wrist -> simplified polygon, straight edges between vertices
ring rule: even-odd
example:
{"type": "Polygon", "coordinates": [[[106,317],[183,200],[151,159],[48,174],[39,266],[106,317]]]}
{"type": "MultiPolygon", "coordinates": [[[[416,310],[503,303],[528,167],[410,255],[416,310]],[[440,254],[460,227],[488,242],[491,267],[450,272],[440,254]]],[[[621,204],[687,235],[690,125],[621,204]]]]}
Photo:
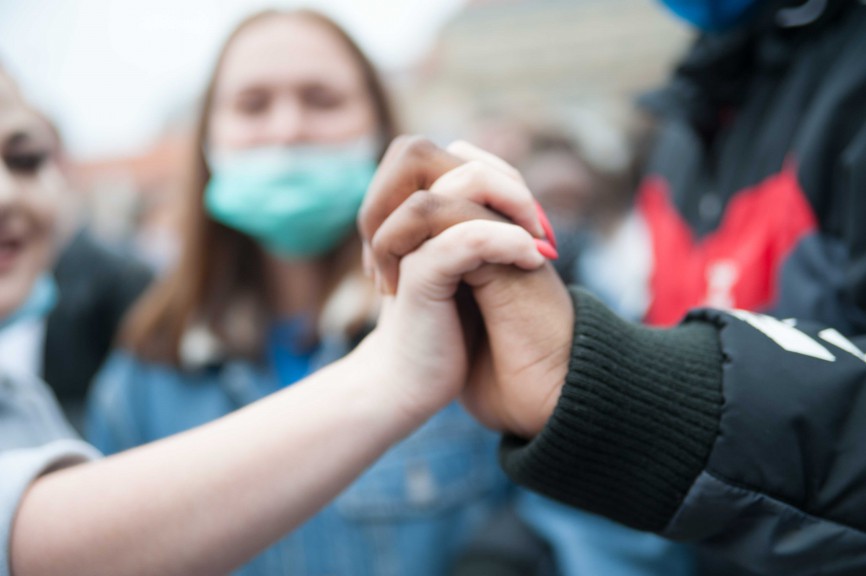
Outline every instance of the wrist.
{"type": "Polygon", "coordinates": [[[421,425],[437,411],[438,407],[433,407],[420,402],[412,392],[411,371],[400,367],[394,356],[394,346],[388,346],[387,335],[377,328],[372,332],[350,353],[332,366],[338,370],[346,392],[358,405],[358,409],[375,425],[383,425],[399,436],[406,435],[421,425]]]}
{"type": "Polygon", "coordinates": [[[673,329],[657,330],[624,321],[585,291],[573,291],[576,314],[574,348],[559,402],[544,430],[529,441],[508,436],[503,444],[502,463],[514,480],[548,496],[642,530],[657,531],[665,527],[705,464],[716,440],[723,398],[721,391],[723,357],[717,327],[707,322],[688,322],[673,329]]]}
{"type": "Polygon", "coordinates": [[[534,347],[544,353],[536,360],[533,371],[536,375],[530,383],[532,396],[515,405],[508,431],[516,436],[527,439],[537,436],[545,427],[552,417],[561,396],[569,371],[576,331],[575,311],[571,296],[563,286],[559,295],[560,306],[553,308],[556,312],[547,315],[543,322],[547,329],[542,338],[536,340],[534,347]]]}
{"type": "Polygon", "coordinates": [[[569,342],[564,351],[558,351],[551,355],[551,365],[547,376],[540,379],[539,383],[532,385],[535,389],[533,400],[521,406],[517,406],[505,427],[506,431],[520,438],[530,439],[540,434],[550,420],[559,401],[566,379],[571,348],[569,342]]]}

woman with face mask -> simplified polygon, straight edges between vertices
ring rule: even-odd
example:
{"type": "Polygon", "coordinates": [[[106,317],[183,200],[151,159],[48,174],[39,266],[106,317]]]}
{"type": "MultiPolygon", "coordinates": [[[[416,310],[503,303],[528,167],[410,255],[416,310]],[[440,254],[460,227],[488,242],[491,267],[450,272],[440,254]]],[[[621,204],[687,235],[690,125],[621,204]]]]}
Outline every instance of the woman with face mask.
{"type": "MultiPolygon", "coordinates": [[[[227,414],[296,381],[346,354],[375,318],[375,289],[363,276],[355,218],[380,156],[396,131],[382,87],[365,57],[339,27],[320,15],[305,11],[261,13],[243,22],[225,44],[205,98],[200,124],[197,169],[189,197],[191,202],[183,255],[175,272],[143,299],[129,318],[122,344],[97,380],[89,414],[89,440],[110,454],[161,438],[227,414]]],[[[245,567],[241,574],[443,575],[464,539],[500,499],[506,485],[495,460],[496,438],[476,424],[454,403],[382,459],[318,515],[245,567]]],[[[325,450],[322,459],[337,457],[325,450]]]]}
{"type": "MultiPolygon", "coordinates": [[[[32,377],[12,372],[0,372],[0,576],[92,576],[225,574],[237,568],[311,516],[387,450],[452,401],[466,378],[466,350],[453,297],[463,274],[489,262],[535,269],[544,262],[529,234],[507,223],[472,223],[427,244],[407,261],[400,297],[386,300],[377,327],[349,354],[298,383],[216,421],[174,437],[103,459],[94,448],[76,438],[47,387],[32,377]]],[[[8,78],[0,71],[0,328],[50,310],[55,289],[47,271],[57,247],[59,196],[65,188],[58,165],[56,137],[43,119],[25,103],[8,78]]],[[[422,530],[429,517],[420,513],[403,521],[409,537],[422,530]]],[[[307,538],[296,544],[310,557],[321,553],[307,538]]],[[[456,476],[466,472],[458,460],[450,459],[448,472],[456,476]]],[[[453,500],[441,506],[431,498],[430,514],[458,504],[453,500]]],[[[464,477],[465,485],[477,486],[476,479],[464,477]]],[[[454,428],[449,439],[458,439],[460,429],[454,428]]]]}

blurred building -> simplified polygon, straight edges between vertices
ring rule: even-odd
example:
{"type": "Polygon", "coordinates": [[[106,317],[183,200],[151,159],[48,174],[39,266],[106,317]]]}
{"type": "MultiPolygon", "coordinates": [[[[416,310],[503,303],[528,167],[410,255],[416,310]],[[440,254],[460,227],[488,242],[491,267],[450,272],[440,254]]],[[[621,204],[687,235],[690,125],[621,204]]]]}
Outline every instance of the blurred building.
{"type": "Polygon", "coordinates": [[[183,205],[183,197],[192,149],[192,134],[187,122],[181,122],[146,149],[134,154],[77,163],[73,168],[75,187],[84,197],[86,226],[101,240],[130,251],[159,271],[171,265],[178,249],[178,235],[183,205]]]}
{"type": "Polygon", "coordinates": [[[416,70],[396,80],[403,116],[409,128],[447,138],[462,134],[476,118],[492,113],[517,113],[531,120],[534,115],[548,116],[551,110],[560,115],[588,108],[622,109],[638,93],[662,82],[676,57],[682,53],[690,37],[688,31],[653,0],[475,0],[443,29],[438,47],[416,70]]]}

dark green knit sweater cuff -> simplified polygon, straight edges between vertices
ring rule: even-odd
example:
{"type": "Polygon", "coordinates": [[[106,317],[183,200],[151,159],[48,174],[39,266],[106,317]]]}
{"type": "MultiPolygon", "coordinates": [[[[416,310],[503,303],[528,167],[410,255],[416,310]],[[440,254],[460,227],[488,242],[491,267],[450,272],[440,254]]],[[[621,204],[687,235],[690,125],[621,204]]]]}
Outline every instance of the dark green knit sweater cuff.
{"type": "Polygon", "coordinates": [[[546,428],[530,442],[506,435],[501,446],[501,463],[508,474],[517,482],[550,497],[642,530],[661,531],[667,524],[708,459],[717,434],[722,400],[722,355],[716,326],[695,320],[671,329],[653,329],[623,321],[588,293],[574,288],[575,324],[572,357],[560,400],[546,428]]]}

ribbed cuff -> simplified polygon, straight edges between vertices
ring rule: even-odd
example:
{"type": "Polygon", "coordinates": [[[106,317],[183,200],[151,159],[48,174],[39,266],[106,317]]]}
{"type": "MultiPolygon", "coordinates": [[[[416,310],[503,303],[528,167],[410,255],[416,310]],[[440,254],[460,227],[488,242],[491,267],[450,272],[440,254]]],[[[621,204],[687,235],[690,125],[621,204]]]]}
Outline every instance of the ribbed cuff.
{"type": "Polygon", "coordinates": [[[552,498],[642,530],[659,531],[665,527],[706,462],[716,438],[722,402],[722,355],[716,326],[696,320],[671,329],[652,329],[623,321],[584,290],[574,289],[575,323],[572,357],[562,394],[550,421],[543,431],[530,442],[509,435],[503,439],[500,456],[503,467],[515,481],[552,498]]]}

